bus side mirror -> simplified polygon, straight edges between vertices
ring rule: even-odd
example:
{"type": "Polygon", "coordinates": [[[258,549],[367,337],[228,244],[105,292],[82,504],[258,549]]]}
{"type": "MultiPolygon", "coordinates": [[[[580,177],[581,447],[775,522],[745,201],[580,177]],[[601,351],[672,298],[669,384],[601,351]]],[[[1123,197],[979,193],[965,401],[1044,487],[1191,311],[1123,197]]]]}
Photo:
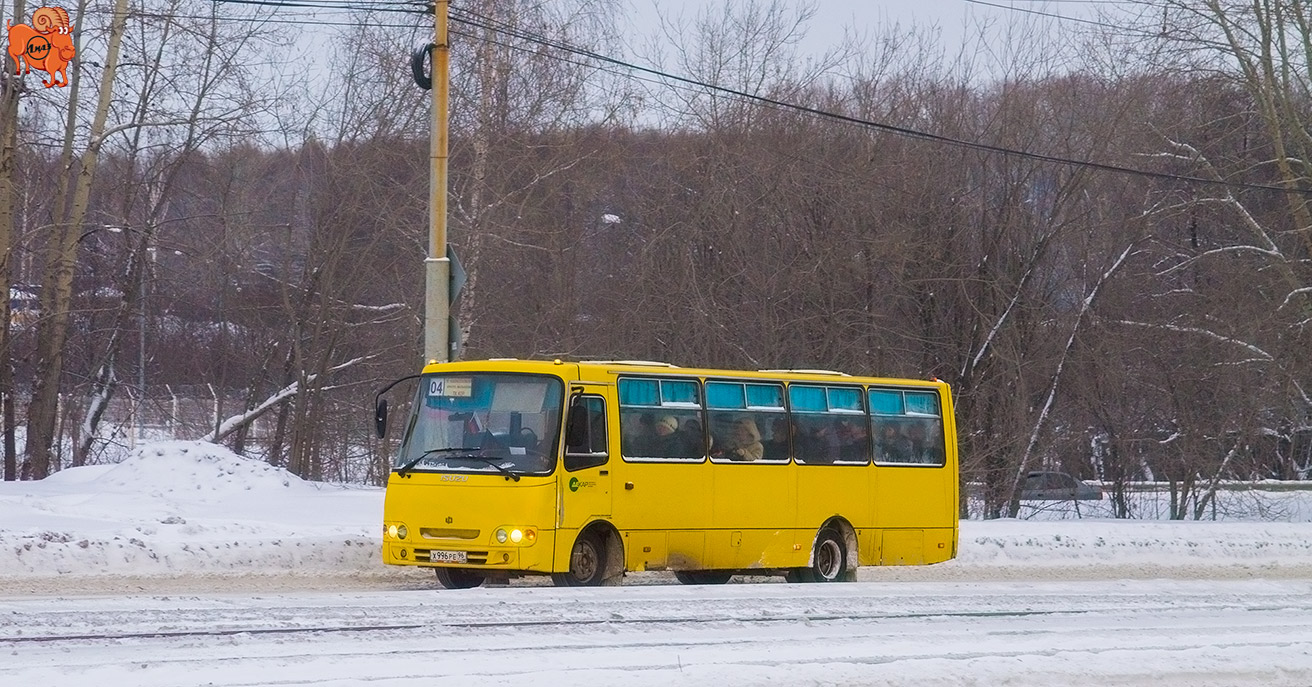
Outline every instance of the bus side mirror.
{"type": "Polygon", "coordinates": [[[566,453],[583,453],[588,452],[589,443],[588,418],[586,407],[582,404],[576,403],[571,405],[566,432],[566,453]]]}
{"type": "Polygon", "coordinates": [[[379,399],[376,405],[375,414],[375,427],[378,438],[380,439],[384,438],[386,428],[388,411],[388,401],[385,399],[379,399]]]}

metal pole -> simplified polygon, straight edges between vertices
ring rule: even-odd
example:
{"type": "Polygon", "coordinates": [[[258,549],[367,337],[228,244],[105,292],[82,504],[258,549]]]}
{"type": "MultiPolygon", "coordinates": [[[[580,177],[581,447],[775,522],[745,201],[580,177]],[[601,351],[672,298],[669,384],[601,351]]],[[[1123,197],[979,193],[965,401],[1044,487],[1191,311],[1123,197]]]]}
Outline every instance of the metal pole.
{"type": "Polygon", "coordinates": [[[138,284],[139,309],[138,314],[139,323],[138,388],[139,395],[136,428],[136,437],[138,445],[144,441],[144,415],[146,384],[146,374],[145,370],[146,360],[146,278],[147,260],[150,250],[146,240],[142,243],[144,254],[138,256],[139,265],[138,284]]]}
{"type": "Polygon", "coordinates": [[[432,92],[433,128],[430,147],[431,168],[430,201],[430,239],[428,256],[425,261],[425,289],[424,358],[425,362],[444,362],[450,359],[450,344],[448,337],[450,263],[446,255],[448,140],[449,65],[448,22],[449,0],[435,0],[435,47],[432,53],[432,92]]]}

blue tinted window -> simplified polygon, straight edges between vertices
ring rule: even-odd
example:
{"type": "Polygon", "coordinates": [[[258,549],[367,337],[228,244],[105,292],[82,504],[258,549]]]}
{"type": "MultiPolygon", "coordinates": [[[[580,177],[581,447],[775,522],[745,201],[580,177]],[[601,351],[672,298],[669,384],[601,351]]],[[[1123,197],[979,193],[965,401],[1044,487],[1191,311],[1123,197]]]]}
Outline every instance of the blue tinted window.
{"type": "Polygon", "coordinates": [[[621,379],[618,384],[620,403],[624,405],[635,405],[660,406],[660,400],[658,382],[653,380],[621,379]]]}
{"type": "Polygon", "coordinates": [[[908,414],[939,415],[938,397],[936,393],[918,392],[906,392],[906,410],[908,414]]]}
{"type": "Polygon", "coordinates": [[[664,403],[699,404],[698,383],[694,381],[678,381],[662,380],[661,385],[661,398],[664,403]]]}
{"type": "Polygon", "coordinates": [[[759,408],[777,408],[782,409],[784,405],[782,387],[775,385],[747,384],[746,389],[747,405],[759,408]]]}
{"type": "Polygon", "coordinates": [[[840,388],[829,388],[828,395],[829,408],[832,410],[840,410],[862,412],[864,409],[861,400],[861,391],[858,389],[840,388]]]}
{"type": "Polygon", "coordinates": [[[812,387],[793,385],[789,387],[789,396],[793,412],[827,412],[827,405],[825,395],[825,389],[821,387],[812,387]]]}
{"type": "Polygon", "coordinates": [[[875,414],[890,415],[901,415],[903,411],[902,392],[891,390],[883,390],[871,389],[868,394],[871,412],[875,414]]]}
{"type": "Polygon", "coordinates": [[[741,409],[745,408],[743,384],[715,382],[706,382],[707,405],[711,408],[730,409],[741,409]]]}

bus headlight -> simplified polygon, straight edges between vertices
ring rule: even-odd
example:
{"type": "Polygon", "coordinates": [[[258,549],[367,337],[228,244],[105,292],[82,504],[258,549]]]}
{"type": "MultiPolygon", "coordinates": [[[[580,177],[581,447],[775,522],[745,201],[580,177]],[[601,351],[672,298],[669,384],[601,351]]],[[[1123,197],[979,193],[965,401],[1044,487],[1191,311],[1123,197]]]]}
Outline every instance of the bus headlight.
{"type": "Polygon", "coordinates": [[[386,535],[392,538],[403,540],[408,536],[408,528],[403,524],[398,525],[394,524],[388,526],[386,529],[386,535]]]}
{"type": "Polygon", "coordinates": [[[387,535],[393,538],[396,538],[398,531],[398,527],[395,525],[388,526],[386,531],[387,535]]]}
{"type": "Polygon", "coordinates": [[[534,544],[537,538],[537,532],[535,528],[531,527],[524,527],[504,526],[497,528],[494,532],[494,537],[497,543],[527,546],[534,544]]]}
{"type": "Polygon", "coordinates": [[[403,524],[398,526],[397,533],[398,538],[404,540],[408,534],[408,528],[403,524]]]}

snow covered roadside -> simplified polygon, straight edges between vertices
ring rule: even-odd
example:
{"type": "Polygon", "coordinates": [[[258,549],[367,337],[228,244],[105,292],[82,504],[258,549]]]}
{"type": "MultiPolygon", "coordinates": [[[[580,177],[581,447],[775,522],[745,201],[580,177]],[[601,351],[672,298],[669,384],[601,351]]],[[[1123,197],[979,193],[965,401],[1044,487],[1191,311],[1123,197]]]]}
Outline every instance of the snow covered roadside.
{"type": "Polygon", "coordinates": [[[7,589],[83,589],[101,586],[131,589],[143,581],[181,577],[202,578],[200,586],[229,587],[231,578],[293,577],[299,585],[323,578],[406,579],[378,562],[383,490],[307,482],[279,468],[241,457],[220,446],[204,442],[173,441],[144,445],[119,464],[67,469],[39,482],[0,483],[0,585],[7,589]]]}
{"type": "MultiPolygon", "coordinates": [[[[390,589],[432,586],[431,572],[383,566],[379,559],[382,489],[306,482],[281,469],[241,457],[213,443],[176,441],[144,445],[120,464],[69,469],[40,482],[0,483],[0,588],[3,594],[145,591],[155,593],[241,590],[322,589],[390,589]]],[[[1090,520],[963,521],[958,559],[941,565],[911,568],[862,568],[861,580],[938,580],[1174,578],[1312,578],[1312,528],[1305,522],[1189,522],[1090,520]]],[[[629,576],[632,584],[669,582],[668,575],[649,573],[629,576]]]]}

